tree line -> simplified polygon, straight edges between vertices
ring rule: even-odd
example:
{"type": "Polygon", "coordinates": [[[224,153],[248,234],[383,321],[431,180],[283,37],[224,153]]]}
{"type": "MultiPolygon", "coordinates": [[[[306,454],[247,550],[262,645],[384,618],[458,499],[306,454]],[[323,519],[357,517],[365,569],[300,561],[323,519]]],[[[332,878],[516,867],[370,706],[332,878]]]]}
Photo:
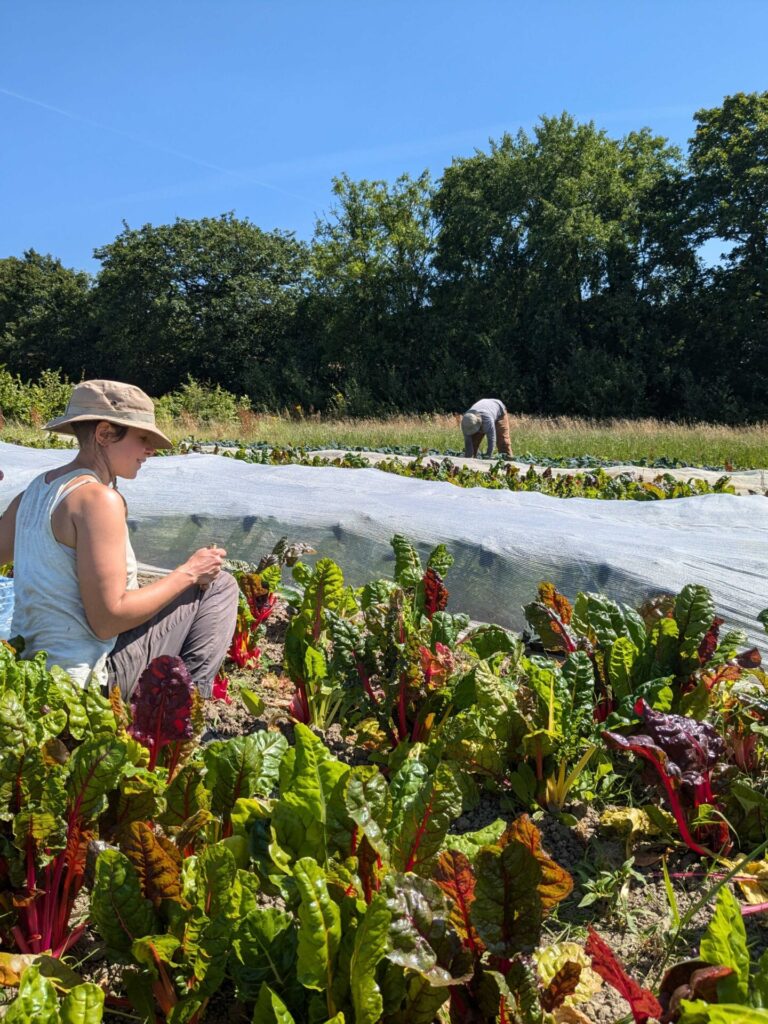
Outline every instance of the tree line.
{"type": "Polygon", "coordinates": [[[513,411],[591,416],[645,416],[735,423],[768,419],[768,92],[729,95],[718,108],[698,110],[686,154],[645,128],[617,139],[568,115],[542,117],[532,133],[507,134],[472,155],[455,159],[439,178],[402,176],[393,182],[334,178],[334,204],[307,244],[285,231],[266,231],[234,214],[125,229],[111,242],[94,251],[101,268],[95,276],[64,267],[58,258],[33,251],[0,260],[0,364],[29,380],[50,367],[73,377],[112,377],[136,383],[158,396],[190,376],[248,397],[257,410],[294,406],[359,415],[404,411],[460,411],[481,395],[498,395],[513,411]],[[701,258],[701,246],[716,239],[724,255],[712,265],[701,258]]]}

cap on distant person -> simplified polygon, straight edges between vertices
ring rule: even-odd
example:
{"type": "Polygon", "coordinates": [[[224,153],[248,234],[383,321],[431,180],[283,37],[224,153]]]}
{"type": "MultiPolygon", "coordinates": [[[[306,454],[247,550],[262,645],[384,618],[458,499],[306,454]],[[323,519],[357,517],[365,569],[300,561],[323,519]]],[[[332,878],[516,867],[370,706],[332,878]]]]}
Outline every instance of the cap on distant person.
{"type": "Polygon", "coordinates": [[[461,424],[462,434],[469,436],[475,434],[481,429],[482,423],[481,417],[475,413],[471,412],[467,412],[462,416],[461,424]]]}

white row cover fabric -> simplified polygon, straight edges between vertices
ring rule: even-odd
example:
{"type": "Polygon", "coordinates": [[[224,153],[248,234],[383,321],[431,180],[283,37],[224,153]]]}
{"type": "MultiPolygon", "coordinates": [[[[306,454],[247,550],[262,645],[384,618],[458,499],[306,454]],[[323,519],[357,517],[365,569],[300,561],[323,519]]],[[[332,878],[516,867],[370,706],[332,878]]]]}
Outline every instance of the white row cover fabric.
{"type": "MultiPolygon", "coordinates": [[[[348,582],[358,585],[378,576],[392,574],[394,558],[388,541],[396,532],[406,535],[424,556],[441,541],[457,559],[446,580],[450,593],[448,609],[519,630],[525,625],[521,606],[534,599],[538,582],[548,579],[570,598],[579,590],[600,592],[634,606],[658,592],[675,593],[689,582],[710,587],[718,610],[729,625],[745,629],[751,642],[765,650],[767,640],[756,616],[768,603],[768,499],[762,496],[715,495],[650,502],[561,499],[530,493],[460,488],[448,483],[413,480],[371,469],[252,465],[217,455],[193,454],[149,459],[135,480],[120,482],[128,504],[132,543],[141,562],[172,568],[193,550],[214,541],[226,547],[230,557],[255,561],[270,550],[280,536],[313,544],[319,555],[337,560],[348,582]]],[[[0,486],[0,510],[39,472],[70,460],[73,453],[0,444],[0,467],[6,475],[0,486]]]]}

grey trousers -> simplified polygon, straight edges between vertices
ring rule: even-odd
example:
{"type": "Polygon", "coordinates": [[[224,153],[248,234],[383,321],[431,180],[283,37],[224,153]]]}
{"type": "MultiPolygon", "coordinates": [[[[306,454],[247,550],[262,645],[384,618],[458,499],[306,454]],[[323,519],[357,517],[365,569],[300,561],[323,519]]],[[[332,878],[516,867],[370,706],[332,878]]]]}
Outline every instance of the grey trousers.
{"type": "Polygon", "coordinates": [[[108,685],[110,690],[117,684],[124,700],[129,700],[142,673],[153,659],[162,655],[181,656],[201,696],[207,698],[211,696],[214,680],[232,640],[237,614],[239,589],[236,580],[229,573],[221,572],[206,590],[192,584],[178,597],[145,623],[121,634],[107,660],[108,685]]]}

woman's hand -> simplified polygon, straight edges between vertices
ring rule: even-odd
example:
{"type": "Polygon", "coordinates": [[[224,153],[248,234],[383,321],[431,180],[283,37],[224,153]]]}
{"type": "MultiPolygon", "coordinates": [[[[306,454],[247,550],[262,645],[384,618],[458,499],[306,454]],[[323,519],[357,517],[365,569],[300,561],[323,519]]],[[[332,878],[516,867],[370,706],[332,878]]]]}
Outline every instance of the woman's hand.
{"type": "Polygon", "coordinates": [[[212,546],[199,549],[195,552],[178,569],[189,576],[192,582],[202,587],[206,587],[218,576],[222,569],[222,564],[226,554],[226,550],[217,546],[212,546]]]}

